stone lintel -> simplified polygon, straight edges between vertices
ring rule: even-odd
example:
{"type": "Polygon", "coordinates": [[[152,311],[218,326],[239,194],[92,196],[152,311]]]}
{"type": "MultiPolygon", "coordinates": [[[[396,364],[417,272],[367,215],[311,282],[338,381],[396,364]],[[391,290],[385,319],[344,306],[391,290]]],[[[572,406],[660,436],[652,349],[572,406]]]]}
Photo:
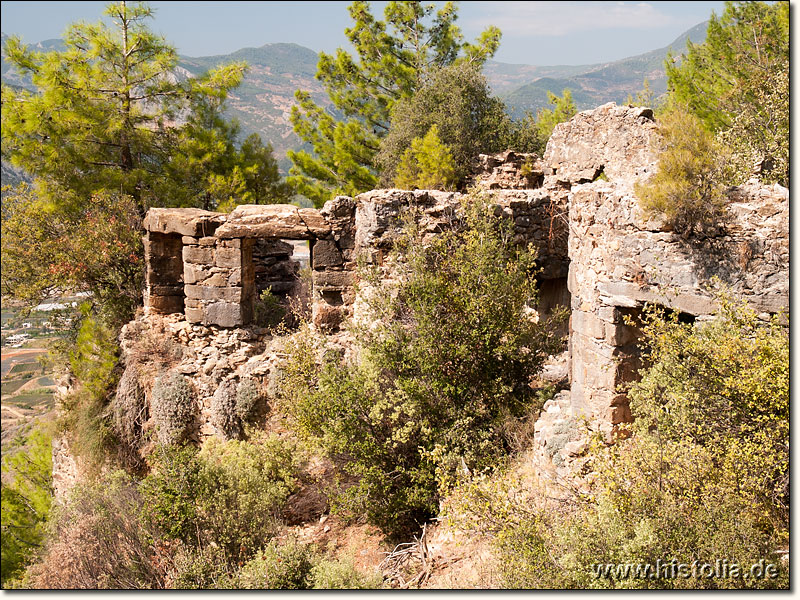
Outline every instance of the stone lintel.
{"type": "Polygon", "coordinates": [[[225,214],[212,212],[194,208],[150,208],[143,221],[143,228],[150,232],[170,234],[180,234],[181,236],[204,237],[213,235],[216,230],[225,220],[225,214]]]}

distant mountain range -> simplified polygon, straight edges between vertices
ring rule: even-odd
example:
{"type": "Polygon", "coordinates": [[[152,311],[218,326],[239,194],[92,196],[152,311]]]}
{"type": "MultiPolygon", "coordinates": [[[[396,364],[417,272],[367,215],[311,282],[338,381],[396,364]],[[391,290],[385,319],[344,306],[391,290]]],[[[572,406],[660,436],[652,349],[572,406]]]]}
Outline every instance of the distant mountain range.
{"type": "MultiPolygon", "coordinates": [[[[318,104],[332,108],[323,88],[315,78],[318,55],[315,51],[296,44],[276,43],[254,48],[245,48],[230,54],[195,58],[180,56],[178,76],[193,76],[215,66],[233,61],[245,60],[251,66],[241,86],[235,90],[229,101],[229,114],[240,121],[244,136],[257,131],[264,140],[272,143],[281,168],[285,173],[290,165],[285,152],[301,146],[301,142],[293,133],[289,116],[296,89],[308,90],[318,104]]],[[[688,30],[667,47],[613,62],[578,66],[542,66],[505,63],[490,61],[485,65],[485,73],[494,92],[505,101],[512,115],[518,117],[529,111],[535,111],[547,105],[547,90],[560,95],[565,88],[570,88],[579,111],[611,101],[622,102],[642,89],[646,77],[656,97],[666,92],[665,60],[670,49],[678,55],[685,49],[687,40],[699,43],[705,40],[707,21],[688,30]]],[[[2,57],[2,83],[30,88],[30,82],[18,76],[2,57]]],[[[47,40],[33,45],[40,50],[58,49],[63,46],[60,40],[47,40]]],[[[13,174],[3,166],[3,183],[13,174]]],[[[3,44],[7,36],[2,34],[3,44]]]]}

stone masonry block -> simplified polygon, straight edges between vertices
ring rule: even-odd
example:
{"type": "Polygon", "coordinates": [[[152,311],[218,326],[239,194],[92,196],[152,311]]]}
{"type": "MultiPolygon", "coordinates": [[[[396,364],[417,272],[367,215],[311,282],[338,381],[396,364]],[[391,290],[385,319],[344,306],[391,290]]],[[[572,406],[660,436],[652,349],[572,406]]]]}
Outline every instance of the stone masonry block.
{"type": "Polygon", "coordinates": [[[602,321],[592,314],[587,312],[577,310],[572,312],[572,329],[588,337],[600,339],[604,338],[604,329],[602,321]]]}
{"type": "Polygon", "coordinates": [[[212,265],[214,264],[214,249],[209,247],[184,246],[183,251],[183,259],[184,263],[212,265]]]}
{"type": "Polygon", "coordinates": [[[227,302],[232,302],[237,303],[241,301],[242,295],[242,289],[230,287],[214,287],[202,285],[186,285],[185,290],[186,298],[215,301],[221,300],[227,302]]]}
{"type": "Polygon", "coordinates": [[[227,302],[216,302],[206,306],[205,317],[206,324],[212,324],[224,327],[236,327],[244,324],[241,305],[227,302]]]}
{"type": "Polygon", "coordinates": [[[183,312],[184,308],[184,301],[183,296],[154,296],[150,295],[148,306],[154,311],[163,314],[167,314],[183,312]]]}
{"type": "Polygon", "coordinates": [[[610,323],[605,323],[605,339],[608,344],[615,346],[622,346],[635,342],[638,336],[635,327],[622,324],[617,325],[610,323]]]}
{"type": "Polygon", "coordinates": [[[218,267],[233,268],[240,268],[242,265],[242,253],[240,248],[232,248],[218,247],[216,251],[216,264],[218,267]]]}
{"type": "Polygon", "coordinates": [[[184,263],[183,274],[184,284],[196,284],[205,280],[210,276],[210,272],[208,268],[202,265],[197,265],[193,263],[184,263]]]}
{"type": "Polygon", "coordinates": [[[220,239],[218,242],[218,247],[227,248],[234,248],[238,249],[242,247],[242,239],[220,239]]]}
{"type": "Polygon", "coordinates": [[[207,237],[200,237],[182,236],[182,243],[185,245],[212,246],[214,246],[217,241],[215,237],[205,236],[207,237]]]}
{"type": "Polygon", "coordinates": [[[186,307],[184,311],[185,316],[187,321],[193,323],[202,323],[204,319],[204,312],[202,308],[194,308],[186,307]]]}
{"type": "Polygon", "coordinates": [[[353,273],[348,271],[320,271],[313,273],[313,284],[315,288],[326,289],[343,289],[353,285],[354,277],[353,273]]]}
{"type": "Polygon", "coordinates": [[[327,267],[338,266],[343,265],[343,258],[341,253],[334,242],[329,240],[319,240],[314,245],[312,250],[313,264],[313,269],[319,269],[327,267]]]}

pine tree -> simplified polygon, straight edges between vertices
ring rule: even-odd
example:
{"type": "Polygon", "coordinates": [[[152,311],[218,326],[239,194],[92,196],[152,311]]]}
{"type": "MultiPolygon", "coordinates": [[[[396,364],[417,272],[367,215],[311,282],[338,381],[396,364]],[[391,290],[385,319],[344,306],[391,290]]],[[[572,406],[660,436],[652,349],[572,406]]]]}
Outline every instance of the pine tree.
{"type": "Polygon", "coordinates": [[[356,50],[357,59],[340,48],[334,56],[321,53],[317,77],[323,84],[339,116],[339,120],[314,103],[307,92],[297,91],[299,105],[293,108],[291,119],[298,136],[313,147],[313,153],[302,151],[289,152],[293,164],[290,179],[298,191],[320,205],[336,193],[355,194],[374,187],[378,181],[375,160],[380,141],[389,130],[391,111],[397,100],[410,97],[423,86],[431,72],[459,61],[479,66],[494,54],[499,44],[500,32],[495,26],[485,30],[474,44],[465,42],[455,22],[457,15],[455,4],[450,2],[434,14],[434,6],[414,1],[396,1],[387,3],[384,22],[376,20],[370,12],[368,2],[356,1],[348,8],[354,24],[344,32],[356,50]]]}
{"type": "MultiPolygon", "coordinates": [[[[712,132],[723,133],[735,128],[735,135],[728,135],[726,141],[740,158],[772,164],[772,171],[766,179],[788,185],[789,102],[788,91],[789,57],[789,2],[728,2],[721,18],[712,14],[705,42],[701,44],[689,43],[687,52],[680,61],[670,55],[666,64],[671,100],[676,104],[685,105],[712,132]]],[[[744,179],[750,173],[740,173],[744,179]]]]}
{"type": "Polygon", "coordinates": [[[438,126],[434,123],[424,137],[414,139],[409,147],[403,155],[397,170],[395,186],[404,189],[450,189],[456,181],[456,166],[450,149],[440,139],[438,126]]]}
{"type": "MultiPolygon", "coordinates": [[[[18,37],[9,38],[6,47],[7,60],[22,74],[30,75],[36,92],[3,86],[2,136],[3,156],[38,179],[39,189],[52,202],[62,202],[66,196],[79,203],[98,192],[110,190],[133,197],[142,215],[150,205],[187,205],[214,208],[219,201],[230,198],[220,190],[247,187],[236,174],[243,156],[236,147],[239,126],[223,119],[224,105],[229,91],[239,85],[247,67],[245,63],[227,64],[199,77],[179,82],[174,72],[179,60],[176,50],[147,28],[147,21],[154,13],[145,3],[110,3],[105,12],[114,25],[75,23],[65,32],[63,51],[39,52],[24,46],[18,37]]],[[[266,172],[274,171],[274,160],[265,156],[259,168],[266,172]]]]}
{"type": "Polygon", "coordinates": [[[536,127],[539,138],[543,140],[542,149],[543,150],[556,125],[569,120],[578,112],[569,89],[564,89],[560,98],[548,90],[547,95],[549,104],[553,105],[553,109],[542,109],[537,112],[536,127]]]}
{"type": "Polygon", "coordinates": [[[5,47],[7,61],[20,73],[31,76],[35,91],[2,87],[2,155],[35,178],[35,190],[21,190],[12,198],[4,198],[3,223],[3,292],[31,302],[67,289],[92,291],[97,302],[118,321],[126,321],[141,298],[142,248],[138,230],[142,216],[150,206],[196,206],[213,209],[219,204],[279,200],[285,196],[270,149],[252,138],[237,149],[238,126],[222,118],[227,93],[241,82],[246,63],[224,65],[200,77],[179,82],[174,72],[179,59],[176,50],[146,27],[152,11],[145,3],[110,3],[105,12],[114,25],[78,23],[71,26],[64,35],[64,51],[40,52],[24,46],[18,37],[11,37],[5,47]]]}

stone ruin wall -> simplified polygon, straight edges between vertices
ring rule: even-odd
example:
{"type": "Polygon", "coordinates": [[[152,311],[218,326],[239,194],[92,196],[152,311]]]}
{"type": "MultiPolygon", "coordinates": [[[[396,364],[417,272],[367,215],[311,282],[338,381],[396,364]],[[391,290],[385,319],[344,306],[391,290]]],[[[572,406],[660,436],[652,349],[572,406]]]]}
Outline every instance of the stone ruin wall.
{"type": "MultiPolygon", "coordinates": [[[[559,303],[571,305],[569,332],[569,389],[548,403],[536,427],[536,441],[544,451],[554,426],[583,414],[607,431],[632,418],[621,385],[631,380],[638,365],[637,330],[625,323],[625,315],[635,316],[648,301],[703,319],[714,311],[713,298],[703,287],[716,275],[766,314],[788,308],[788,189],[751,182],[731,191],[730,219],[718,235],[692,244],[655,222],[643,220],[632,188],[636,181],[656,171],[656,159],[651,150],[656,127],[650,110],[609,104],[580,114],[556,128],[542,159],[514,153],[480,157],[475,183],[493,193],[497,212],[513,219],[517,242],[531,242],[538,248],[541,266],[542,309],[559,303]],[[526,162],[526,176],[519,173],[526,162]]],[[[353,198],[337,197],[318,211],[285,205],[241,206],[228,215],[189,209],[151,209],[146,218],[147,285],[144,316],[123,330],[123,356],[147,320],[162,319],[162,326],[185,350],[177,369],[191,379],[198,393],[201,413],[199,437],[215,433],[207,415],[213,394],[222,381],[249,376],[261,378],[269,390],[281,360],[268,333],[252,325],[254,300],[258,288],[253,250],[264,244],[275,249],[273,265],[280,265],[275,282],[296,271],[281,240],[308,240],[310,247],[312,324],[325,333],[341,338],[340,327],[355,313],[358,257],[380,267],[401,230],[401,214],[414,207],[421,230],[433,236],[452,216],[463,197],[456,192],[373,190],[353,198]]],[[[564,459],[580,455],[581,443],[567,448],[564,459]]]]}

